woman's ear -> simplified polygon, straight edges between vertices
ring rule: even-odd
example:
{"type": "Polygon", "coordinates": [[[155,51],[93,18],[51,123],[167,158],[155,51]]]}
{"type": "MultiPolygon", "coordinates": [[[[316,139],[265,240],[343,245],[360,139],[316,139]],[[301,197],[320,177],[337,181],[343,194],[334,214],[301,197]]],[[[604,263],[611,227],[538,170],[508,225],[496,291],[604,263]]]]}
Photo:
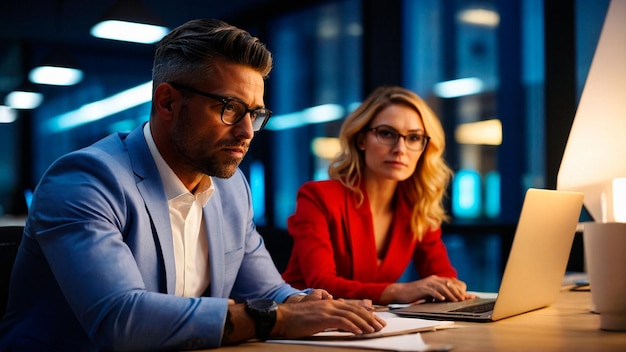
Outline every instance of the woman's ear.
{"type": "Polygon", "coordinates": [[[365,150],[364,140],[365,136],[363,133],[359,133],[359,134],[356,139],[356,145],[358,150],[365,150]]]}

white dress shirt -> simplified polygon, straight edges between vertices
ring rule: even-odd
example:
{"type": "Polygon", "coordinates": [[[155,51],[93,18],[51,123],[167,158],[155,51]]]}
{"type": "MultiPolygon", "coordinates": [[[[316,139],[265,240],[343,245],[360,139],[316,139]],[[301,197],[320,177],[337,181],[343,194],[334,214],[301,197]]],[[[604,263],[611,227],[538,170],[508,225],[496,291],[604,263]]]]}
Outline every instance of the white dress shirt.
{"type": "Polygon", "coordinates": [[[192,297],[199,297],[206,291],[210,282],[210,275],[208,255],[208,243],[203,214],[203,208],[215,191],[211,177],[208,176],[201,181],[194,194],[188,190],[161,156],[152,137],[148,123],[146,123],[143,130],[149,148],[157,167],[163,183],[168,201],[170,218],[172,228],[174,252],[176,268],[176,287],[175,294],[179,296],[192,297]]]}

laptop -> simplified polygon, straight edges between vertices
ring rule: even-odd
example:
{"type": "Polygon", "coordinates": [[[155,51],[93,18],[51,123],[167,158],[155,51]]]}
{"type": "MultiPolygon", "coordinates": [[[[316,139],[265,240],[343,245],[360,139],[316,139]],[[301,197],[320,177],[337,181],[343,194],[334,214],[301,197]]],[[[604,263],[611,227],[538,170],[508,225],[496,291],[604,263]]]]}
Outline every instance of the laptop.
{"type": "Polygon", "coordinates": [[[556,301],[560,292],[583,202],[583,193],[538,189],[531,188],[527,190],[508,259],[496,298],[481,298],[460,302],[445,302],[423,303],[390,310],[400,316],[430,319],[487,322],[499,320],[548,306],[556,301]]]}

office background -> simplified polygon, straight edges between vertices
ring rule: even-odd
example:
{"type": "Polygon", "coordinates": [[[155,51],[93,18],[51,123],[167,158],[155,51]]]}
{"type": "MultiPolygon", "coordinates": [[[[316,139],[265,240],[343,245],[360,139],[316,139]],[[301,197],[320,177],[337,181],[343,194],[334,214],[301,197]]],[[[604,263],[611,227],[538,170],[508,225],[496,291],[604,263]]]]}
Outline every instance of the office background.
{"type": "MultiPolygon", "coordinates": [[[[441,118],[448,137],[446,159],[456,173],[445,203],[453,219],[444,229],[450,255],[461,276],[473,290],[496,290],[511,234],[520,211],[525,190],[530,187],[554,189],[561,156],[603,22],[609,0],[576,0],[561,2],[542,0],[353,0],[296,1],[256,0],[200,1],[132,0],[170,29],[192,18],[217,17],[243,28],[265,41],[275,57],[275,67],[266,85],[266,104],[275,114],[266,130],[258,133],[242,166],[252,187],[257,224],[269,228],[284,228],[288,216],[294,211],[296,190],[304,181],[326,178],[326,166],[343,118],[375,87],[392,83],[410,88],[427,100],[441,118]],[[478,20],[463,15],[483,14],[478,20]]],[[[43,93],[43,101],[37,108],[13,110],[0,106],[0,112],[10,111],[15,120],[0,124],[0,216],[24,216],[27,211],[28,196],[47,167],[60,155],[90,144],[110,133],[129,130],[147,120],[150,108],[144,90],[150,79],[154,45],[114,41],[92,37],[88,30],[120,0],[89,2],[77,0],[4,0],[0,5],[0,105],[14,89],[23,88],[43,93]],[[53,55],[70,60],[85,73],[81,82],[72,86],[35,85],[28,82],[29,69],[53,55]],[[143,99],[117,112],[105,113],[102,106],[82,117],[85,106],[133,89],[143,93],[143,99]]]]}

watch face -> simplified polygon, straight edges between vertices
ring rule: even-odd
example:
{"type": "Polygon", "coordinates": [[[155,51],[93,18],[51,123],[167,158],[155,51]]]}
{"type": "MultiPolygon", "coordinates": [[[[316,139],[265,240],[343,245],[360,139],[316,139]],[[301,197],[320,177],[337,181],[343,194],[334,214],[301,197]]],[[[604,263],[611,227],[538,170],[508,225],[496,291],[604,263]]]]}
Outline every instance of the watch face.
{"type": "Polygon", "coordinates": [[[260,311],[264,311],[273,310],[277,309],[277,303],[270,299],[252,299],[247,301],[247,305],[251,308],[260,311]]]}

